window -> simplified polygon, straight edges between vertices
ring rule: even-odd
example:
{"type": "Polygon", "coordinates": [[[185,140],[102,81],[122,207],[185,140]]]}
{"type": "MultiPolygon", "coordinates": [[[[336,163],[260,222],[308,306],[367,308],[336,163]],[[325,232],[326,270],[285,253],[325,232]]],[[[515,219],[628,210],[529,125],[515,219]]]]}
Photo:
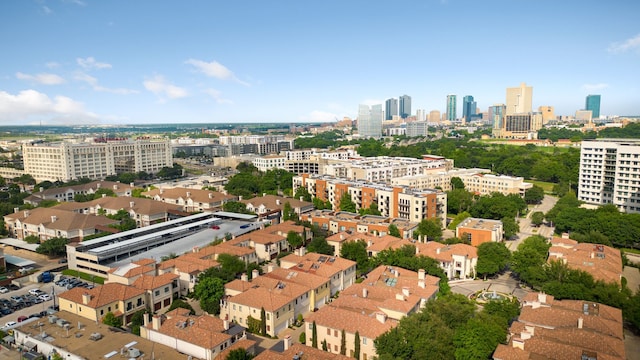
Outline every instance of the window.
{"type": "Polygon", "coordinates": [[[362,339],[362,344],[365,345],[367,344],[367,339],[368,338],[364,337],[362,339]]]}
{"type": "Polygon", "coordinates": [[[159,290],[155,290],[154,294],[155,296],[159,296],[160,295],[160,291],[159,290]]]}
{"type": "Polygon", "coordinates": [[[165,287],[164,292],[167,293],[169,292],[169,287],[167,287],[169,286],[165,287]]]}

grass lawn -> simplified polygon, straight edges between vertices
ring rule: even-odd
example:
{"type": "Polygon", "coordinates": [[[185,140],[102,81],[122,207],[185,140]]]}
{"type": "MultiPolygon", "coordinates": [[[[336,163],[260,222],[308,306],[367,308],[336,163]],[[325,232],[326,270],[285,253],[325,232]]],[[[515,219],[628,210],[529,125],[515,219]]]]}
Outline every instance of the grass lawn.
{"type": "Polygon", "coordinates": [[[540,187],[544,190],[544,192],[548,194],[552,192],[553,186],[556,184],[554,183],[546,182],[534,180],[524,180],[527,182],[531,183],[540,187]]]}
{"type": "Polygon", "coordinates": [[[62,271],[62,274],[69,276],[78,277],[89,282],[94,282],[97,284],[104,284],[104,278],[92,275],[74,270],[67,269],[62,271]]]}
{"type": "Polygon", "coordinates": [[[623,248],[619,249],[627,253],[639,254],[640,256],[640,250],[636,249],[628,248],[623,248]]]}

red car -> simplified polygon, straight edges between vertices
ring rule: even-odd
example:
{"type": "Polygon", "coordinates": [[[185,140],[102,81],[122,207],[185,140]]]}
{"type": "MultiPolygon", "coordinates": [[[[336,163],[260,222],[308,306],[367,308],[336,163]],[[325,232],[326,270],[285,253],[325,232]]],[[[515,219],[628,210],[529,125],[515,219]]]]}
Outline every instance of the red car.
{"type": "Polygon", "coordinates": [[[221,228],[217,225],[213,225],[212,224],[211,229],[218,230],[221,228]]]}
{"type": "Polygon", "coordinates": [[[18,322],[22,322],[28,319],[28,317],[26,316],[21,316],[17,318],[17,320],[18,322]]]}

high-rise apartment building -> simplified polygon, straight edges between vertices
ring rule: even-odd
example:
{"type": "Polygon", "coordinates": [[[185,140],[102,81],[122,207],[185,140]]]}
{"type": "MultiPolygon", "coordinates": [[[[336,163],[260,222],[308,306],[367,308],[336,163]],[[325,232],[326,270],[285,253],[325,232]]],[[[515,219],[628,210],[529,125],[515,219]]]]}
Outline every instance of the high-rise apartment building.
{"type": "Polygon", "coordinates": [[[405,119],[410,116],[411,116],[411,97],[407,95],[404,95],[399,97],[399,114],[401,118],[405,119]]]}
{"type": "Polygon", "coordinates": [[[426,110],[422,109],[417,109],[416,112],[416,121],[427,121],[428,113],[427,115],[426,110]]]}
{"type": "Polygon", "coordinates": [[[374,138],[380,138],[382,135],[382,124],[383,120],[382,109],[382,105],[376,105],[370,106],[361,104],[359,105],[358,120],[358,132],[360,136],[365,138],[369,137],[374,138]]]}
{"type": "Polygon", "coordinates": [[[152,174],[157,172],[163,168],[173,166],[173,160],[170,139],[114,140],[102,139],[98,142],[86,143],[73,143],[69,142],[53,143],[23,144],[23,150],[24,170],[38,181],[68,181],[81,178],[102,179],[108,176],[126,172],[130,173],[145,172],[152,174]]]}
{"type": "Polygon", "coordinates": [[[609,204],[614,204],[620,211],[630,213],[640,213],[640,139],[599,139],[597,140],[584,140],[581,145],[578,192],[578,199],[587,203],[600,205],[609,204]]]}
{"type": "Polygon", "coordinates": [[[445,118],[449,121],[455,121],[457,118],[456,107],[457,109],[456,99],[456,95],[455,95],[449,94],[451,95],[447,95],[447,103],[446,110],[447,118],[445,118]]]}
{"type": "Polygon", "coordinates": [[[440,123],[441,121],[441,112],[437,110],[433,110],[429,113],[429,117],[428,119],[429,123],[440,123]]]}
{"type": "Polygon", "coordinates": [[[503,128],[503,125],[506,107],[504,104],[495,104],[489,107],[488,115],[488,119],[491,124],[493,129],[499,129],[503,128]]]}
{"type": "Polygon", "coordinates": [[[600,107],[601,95],[589,95],[586,97],[585,104],[585,110],[591,110],[593,119],[598,119],[600,116],[600,107]]]}
{"type": "Polygon", "coordinates": [[[554,111],[554,107],[552,106],[539,106],[538,108],[538,112],[542,113],[543,124],[547,124],[550,121],[556,120],[555,117],[554,111]]]}
{"type": "Polygon", "coordinates": [[[469,122],[472,120],[472,116],[475,116],[476,114],[477,103],[474,101],[474,97],[470,95],[468,95],[463,97],[463,118],[465,122],[469,122]]]}
{"type": "Polygon", "coordinates": [[[506,93],[506,115],[529,113],[532,112],[532,95],[533,89],[531,86],[527,86],[524,82],[519,87],[507,88],[506,93]]]}
{"type": "Polygon", "coordinates": [[[393,120],[393,116],[398,115],[398,99],[392,98],[386,100],[385,105],[385,120],[393,120]]]}
{"type": "Polygon", "coordinates": [[[428,123],[425,121],[415,121],[411,122],[406,123],[406,136],[411,137],[424,136],[425,138],[428,134],[428,123]]]}

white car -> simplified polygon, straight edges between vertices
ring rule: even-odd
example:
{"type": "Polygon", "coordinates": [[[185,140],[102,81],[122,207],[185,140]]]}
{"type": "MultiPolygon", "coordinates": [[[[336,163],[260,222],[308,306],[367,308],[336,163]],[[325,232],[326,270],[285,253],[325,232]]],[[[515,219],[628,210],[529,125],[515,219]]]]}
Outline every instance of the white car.
{"type": "Polygon", "coordinates": [[[45,292],[43,292],[39,289],[30,289],[29,292],[29,294],[36,296],[38,296],[44,293],[45,292]]]}
{"type": "Polygon", "coordinates": [[[4,330],[8,329],[13,326],[17,324],[17,322],[15,321],[10,321],[6,323],[5,324],[2,328],[4,330]]]}
{"type": "Polygon", "coordinates": [[[2,294],[9,292],[9,289],[5,287],[0,287],[0,293],[4,293],[2,294]]]}
{"type": "Polygon", "coordinates": [[[38,298],[44,301],[48,301],[52,299],[52,297],[48,294],[44,293],[46,294],[42,294],[38,296],[38,298]]]}

